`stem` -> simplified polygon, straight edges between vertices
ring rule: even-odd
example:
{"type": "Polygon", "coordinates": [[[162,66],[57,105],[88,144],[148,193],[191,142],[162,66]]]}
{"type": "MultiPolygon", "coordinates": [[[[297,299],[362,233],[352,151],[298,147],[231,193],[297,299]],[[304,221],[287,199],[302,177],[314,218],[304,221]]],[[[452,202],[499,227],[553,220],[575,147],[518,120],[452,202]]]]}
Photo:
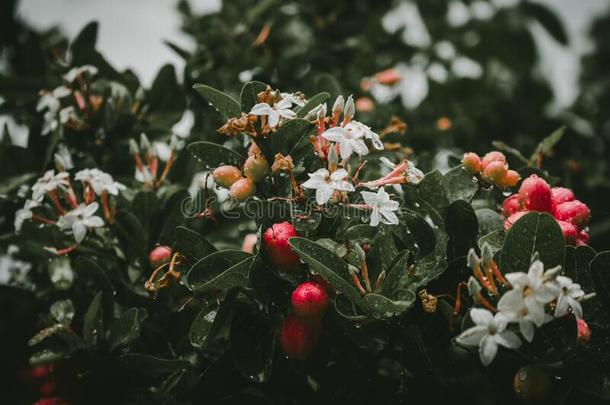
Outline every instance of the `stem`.
{"type": "Polygon", "coordinates": [[[56,221],[54,221],[36,214],[32,214],[32,219],[45,224],[54,225],[56,224],[56,221]]]}
{"type": "Polygon", "coordinates": [[[366,289],[369,293],[372,292],[372,289],[369,277],[368,271],[368,267],[365,260],[364,259],[361,263],[361,269],[363,278],[365,283],[366,289]]]}
{"type": "Polygon", "coordinates": [[[64,215],[65,211],[60,202],[57,194],[56,191],[49,191],[48,194],[52,201],[56,210],[59,215],[64,215]]]}

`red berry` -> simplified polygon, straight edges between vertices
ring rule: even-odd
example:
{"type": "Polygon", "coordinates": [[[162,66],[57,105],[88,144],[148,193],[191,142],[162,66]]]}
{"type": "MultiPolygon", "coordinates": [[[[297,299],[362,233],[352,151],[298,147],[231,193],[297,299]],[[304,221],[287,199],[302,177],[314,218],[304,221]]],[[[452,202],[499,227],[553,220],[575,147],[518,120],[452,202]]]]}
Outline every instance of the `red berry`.
{"type": "Polygon", "coordinates": [[[49,377],[51,372],[51,367],[48,365],[41,365],[32,368],[29,373],[32,378],[37,379],[41,379],[49,377]]]}
{"type": "Polygon", "coordinates": [[[585,345],[590,341],[591,337],[591,331],[586,321],[582,319],[577,319],[577,332],[578,330],[577,343],[585,345]]]}
{"type": "Polygon", "coordinates": [[[254,183],[250,179],[246,178],[241,178],[231,185],[229,192],[229,195],[233,198],[238,201],[243,201],[254,195],[256,191],[256,187],[254,183]]]}
{"type": "Polygon", "coordinates": [[[301,262],[299,256],[293,251],[288,242],[290,238],[298,235],[293,225],[286,221],[287,222],[278,223],[267,229],[263,236],[264,248],[267,258],[272,264],[289,269],[298,266],[301,262]]]}
{"type": "Polygon", "coordinates": [[[557,220],[557,222],[559,225],[561,229],[565,239],[566,243],[570,245],[575,245],[578,237],[578,231],[576,227],[570,223],[568,222],[557,220]]]}
{"type": "Polygon", "coordinates": [[[228,188],[241,178],[242,176],[240,171],[237,167],[228,165],[218,166],[212,173],[212,176],[215,182],[218,186],[228,188]]]}
{"type": "Polygon", "coordinates": [[[482,177],[486,181],[491,184],[500,185],[506,176],[508,171],[506,163],[499,161],[493,161],[488,164],[484,169],[482,177]]]}
{"type": "Polygon", "coordinates": [[[529,177],[522,182],[519,192],[519,199],[521,206],[530,211],[537,211],[550,212],[552,208],[552,196],[551,189],[547,182],[543,179],[534,174],[529,177]]]}
{"type": "Polygon", "coordinates": [[[577,200],[573,201],[570,201],[559,204],[554,207],[554,215],[557,219],[571,223],[580,229],[585,228],[588,224],[591,215],[590,210],[587,205],[577,200]]]}
{"type": "Polygon", "coordinates": [[[320,333],[320,328],[319,324],[311,324],[304,321],[294,315],[288,315],[284,320],[281,327],[280,336],[280,342],[284,351],[290,358],[297,359],[304,359],[313,351],[318,341],[320,333]]]}
{"type": "Polygon", "coordinates": [[[54,394],[56,390],[56,386],[54,382],[52,381],[45,381],[40,387],[40,395],[44,397],[49,397],[54,394]]]}
{"type": "Polygon", "coordinates": [[[482,165],[481,158],[475,153],[471,152],[465,154],[462,162],[465,168],[471,175],[475,175],[479,174],[482,170],[482,165]]]}
{"type": "Polygon", "coordinates": [[[293,292],[291,297],[292,307],[295,314],[300,317],[305,319],[319,321],[327,309],[328,307],[328,294],[323,286],[314,282],[306,282],[299,285],[293,292]]]}
{"type": "Polygon", "coordinates": [[[571,189],[560,187],[553,187],[552,190],[552,196],[553,204],[556,205],[566,202],[575,200],[575,197],[571,189]]]}
{"type": "Polygon", "coordinates": [[[504,229],[508,231],[520,218],[528,213],[528,211],[520,211],[513,214],[504,221],[504,229]]]}
{"type": "Polygon", "coordinates": [[[250,179],[255,182],[259,182],[263,180],[269,171],[269,165],[267,159],[261,154],[256,154],[249,156],[244,164],[244,175],[250,179]]]}
{"type": "Polygon", "coordinates": [[[488,153],[483,157],[482,162],[482,169],[484,169],[492,162],[499,161],[503,163],[506,163],[506,158],[504,154],[500,152],[496,151],[493,151],[488,153]]]}
{"type": "Polygon", "coordinates": [[[518,199],[518,194],[514,194],[504,200],[502,207],[503,213],[505,217],[509,217],[514,214],[518,212],[520,209],[520,207],[518,199]]]}
{"type": "Polygon", "coordinates": [[[590,237],[588,233],[589,232],[581,231],[580,230],[578,237],[578,239],[576,245],[579,246],[587,245],[589,243],[590,237]]]}
{"type": "Polygon", "coordinates": [[[172,252],[170,248],[166,246],[157,246],[150,252],[149,256],[149,260],[151,267],[156,268],[164,264],[169,262],[171,259],[172,252]]]}

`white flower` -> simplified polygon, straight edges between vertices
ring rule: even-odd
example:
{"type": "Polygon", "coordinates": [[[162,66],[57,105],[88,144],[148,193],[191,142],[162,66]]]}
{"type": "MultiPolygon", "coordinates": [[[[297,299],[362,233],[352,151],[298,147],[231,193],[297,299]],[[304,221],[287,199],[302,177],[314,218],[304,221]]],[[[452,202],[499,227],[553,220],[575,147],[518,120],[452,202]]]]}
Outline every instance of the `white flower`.
{"type": "Polygon", "coordinates": [[[353,185],[344,180],[348,175],[347,171],[344,169],[337,170],[330,175],[327,169],[319,169],[312,174],[308,174],[310,179],[303,183],[302,187],[316,190],[316,202],[320,205],[322,205],[329,201],[335,190],[344,191],[354,191],[353,185]]]}
{"type": "Polygon", "coordinates": [[[296,118],[296,113],[291,110],[292,103],[288,98],[283,98],[272,106],[267,103],[258,103],[251,109],[250,114],[260,116],[268,116],[268,123],[269,127],[274,128],[280,123],[280,119],[283,118],[288,120],[296,118]]]}
{"type": "Polygon", "coordinates": [[[67,72],[63,77],[67,82],[72,83],[76,78],[86,72],[89,76],[93,76],[97,74],[98,70],[95,66],[89,65],[84,65],[79,67],[76,67],[67,72]]]}
{"type": "Polygon", "coordinates": [[[582,318],[583,314],[581,304],[576,300],[584,296],[584,292],[579,284],[575,283],[568,277],[562,276],[557,276],[556,283],[560,289],[560,292],[558,297],[554,315],[558,317],[565,315],[570,307],[577,318],[582,318]]]}
{"type": "Polygon", "coordinates": [[[352,136],[357,138],[361,138],[363,137],[372,141],[374,147],[379,150],[383,150],[384,148],[383,144],[380,139],[380,136],[376,133],[372,131],[369,127],[357,121],[351,121],[345,125],[346,129],[352,132],[352,136]]]}
{"type": "Polygon", "coordinates": [[[37,104],[36,109],[39,112],[47,109],[55,114],[59,111],[61,104],[59,99],[67,96],[71,94],[71,90],[64,86],[60,86],[50,92],[44,92],[41,96],[37,104]]]}
{"type": "Polygon", "coordinates": [[[506,278],[512,286],[512,290],[507,291],[500,299],[498,303],[498,310],[502,312],[511,320],[519,323],[520,330],[524,337],[529,341],[533,340],[534,330],[534,325],[539,326],[545,322],[545,312],[544,305],[554,300],[557,294],[557,288],[549,281],[556,276],[558,268],[549,269],[545,274],[543,263],[539,260],[534,260],[531,265],[527,274],[521,272],[509,273],[505,275],[506,278]]]}
{"type": "Polygon", "coordinates": [[[25,203],[23,208],[19,209],[15,214],[14,226],[17,233],[20,231],[24,221],[32,218],[33,214],[32,209],[40,205],[38,201],[28,199],[25,203]]]}
{"type": "Polygon", "coordinates": [[[79,243],[83,241],[89,228],[101,227],[104,226],[104,222],[101,217],[94,215],[98,209],[99,205],[96,201],[88,205],[82,204],[76,208],[62,216],[58,219],[57,224],[58,227],[63,230],[71,230],[77,243],[79,243]]]}
{"type": "Polygon", "coordinates": [[[280,95],[283,99],[287,99],[292,103],[296,105],[301,107],[305,105],[307,101],[302,93],[281,93],[280,95]]]}
{"type": "Polygon", "coordinates": [[[59,120],[61,124],[65,124],[72,120],[76,120],[78,118],[74,106],[69,106],[65,108],[64,108],[59,111],[59,120]]]}
{"type": "Polygon", "coordinates": [[[508,321],[502,313],[498,313],[494,316],[491,312],[485,309],[473,308],[470,312],[470,316],[475,326],[461,333],[456,339],[458,343],[470,346],[479,346],[479,354],[482,364],[486,365],[490,364],[497,354],[498,346],[514,349],[521,347],[521,341],[515,333],[506,329],[508,321]]]}
{"type": "Polygon", "coordinates": [[[69,174],[66,172],[61,172],[56,175],[54,170],[48,170],[42,177],[38,179],[36,183],[32,187],[32,199],[38,202],[42,201],[43,198],[46,193],[56,190],[58,188],[66,188],[69,184],[68,180],[69,174]]]}
{"type": "Polygon", "coordinates": [[[96,194],[100,195],[105,191],[112,195],[118,195],[119,191],[127,189],[124,185],[118,182],[114,181],[111,175],[96,168],[91,169],[83,169],[75,174],[75,180],[81,181],[90,184],[96,194]]]}
{"type": "Polygon", "coordinates": [[[340,155],[343,160],[348,159],[354,151],[360,156],[369,154],[368,147],[362,138],[363,134],[360,132],[352,132],[350,127],[334,127],[327,130],[321,134],[322,137],[330,141],[339,143],[340,147],[340,155]]]}
{"type": "Polygon", "coordinates": [[[393,212],[399,209],[399,203],[390,199],[390,195],[383,188],[379,188],[377,193],[366,191],[361,192],[366,204],[370,206],[373,210],[371,214],[370,221],[370,226],[377,226],[380,222],[385,224],[396,225],[399,223],[398,216],[393,212]]]}

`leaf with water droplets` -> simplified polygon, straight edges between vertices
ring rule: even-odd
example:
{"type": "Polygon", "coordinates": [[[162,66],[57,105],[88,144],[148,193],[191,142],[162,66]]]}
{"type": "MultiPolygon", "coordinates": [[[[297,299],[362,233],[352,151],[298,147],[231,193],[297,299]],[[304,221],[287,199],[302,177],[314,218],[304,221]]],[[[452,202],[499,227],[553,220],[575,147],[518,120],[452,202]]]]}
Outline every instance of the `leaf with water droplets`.
{"type": "Polygon", "coordinates": [[[202,84],[195,84],[192,88],[196,91],[204,98],[208,101],[208,103],[212,106],[227,119],[229,118],[238,117],[241,115],[241,106],[237,101],[228,95],[212,87],[202,84]]]}

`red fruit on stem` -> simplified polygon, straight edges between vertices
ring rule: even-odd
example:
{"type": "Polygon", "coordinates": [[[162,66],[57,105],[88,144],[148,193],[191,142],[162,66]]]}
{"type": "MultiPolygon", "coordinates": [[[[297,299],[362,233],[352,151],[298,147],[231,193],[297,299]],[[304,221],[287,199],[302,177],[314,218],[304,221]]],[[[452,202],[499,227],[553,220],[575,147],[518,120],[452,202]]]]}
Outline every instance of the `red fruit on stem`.
{"type": "Polygon", "coordinates": [[[528,213],[528,211],[520,211],[513,214],[504,221],[504,229],[508,231],[520,218],[528,213]]]}
{"type": "Polygon", "coordinates": [[[506,163],[499,161],[490,162],[484,169],[482,177],[486,181],[491,184],[500,185],[506,176],[508,171],[506,163]]]}
{"type": "Polygon", "coordinates": [[[319,324],[311,324],[306,322],[294,315],[288,315],[283,321],[280,332],[280,342],[284,351],[290,358],[297,359],[304,359],[313,351],[319,339],[320,332],[320,328],[319,324]]]}
{"type": "Polygon", "coordinates": [[[591,331],[586,321],[582,319],[577,319],[577,332],[578,330],[577,342],[580,344],[585,345],[590,342],[591,336],[591,331]]]}
{"type": "Polygon", "coordinates": [[[293,251],[288,242],[290,238],[298,235],[293,225],[287,221],[285,222],[275,224],[266,230],[263,236],[263,244],[265,253],[268,260],[274,265],[286,268],[292,268],[298,266],[301,262],[299,256],[293,251]]]}
{"type": "Polygon", "coordinates": [[[238,201],[243,201],[250,197],[254,195],[256,191],[256,187],[252,180],[247,178],[241,178],[231,185],[229,192],[229,195],[234,199],[238,201]]]}
{"type": "Polygon", "coordinates": [[[169,262],[171,259],[172,252],[170,248],[166,246],[157,246],[150,252],[149,256],[149,260],[151,267],[156,268],[164,264],[169,262]]]}
{"type": "Polygon", "coordinates": [[[585,228],[588,224],[591,215],[590,210],[587,205],[577,200],[562,203],[555,206],[553,214],[557,219],[571,223],[580,229],[585,228]]]}
{"type": "Polygon", "coordinates": [[[482,163],[481,159],[478,154],[471,152],[465,154],[462,162],[466,170],[472,175],[479,174],[482,170],[482,163]]]}
{"type": "Polygon", "coordinates": [[[484,169],[492,162],[499,161],[503,163],[506,163],[506,158],[504,154],[500,152],[497,151],[493,151],[488,153],[483,157],[482,162],[482,169],[484,169]]]}
{"type": "Polygon", "coordinates": [[[505,217],[509,217],[514,214],[518,212],[520,209],[520,207],[518,199],[518,194],[515,194],[505,199],[502,205],[502,210],[505,217]]]}
{"type": "Polygon", "coordinates": [[[515,187],[518,183],[520,179],[520,177],[519,173],[514,170],[508,170],[505,176],[496,184],[500,187],[507,188],[511,187],[515,187]]]}
{"type": "Polygon", "coordinates": [[[309,320],[319,321],[328,308],[328,294],[323,286],[314,282],[306,282],[299,285],[293,292],[291,297],[292,307],[295,314],[300,317],[309,320]]]}
{"type": "Polygon", "coordinates": [[[526,209],[532,211],[536,211],[551,212],[552,206],[552,196],[551,189],[547,182],[543,179],[534,174],[529,177],[522,182],[519,192],[519,203],[526,209]]]}
{"type": "Polygon", "coordinates": [[[552,187],[552,196],[553,204],[556,205],[566,202],[575,200],[575,197],[573,193],[570,189],[562,187],[552,187]]]}
{"type": "Polygon", "coordinates": [[[242,176],[240,171],[237,167],[228,165],[218,166],[212,173],[212,176],[215,182],[218,186],[228,188],[241,178],[242,176]]]}
{"type": "Polygon", "coordinates": [[[590,237],[588,233],[589,232],[581,231],[580,230],[578,237],[578,239],[576,245],[579,246],[587,245],[589,243],[590,237]]]}
{"type": "Polygon", "coordinates": [[[561,229],[565,239],[566,243],[570,245],[575,245],[577,240],[579,231],[574,225],[568,222],[557,220],[557,222],[561,229]]]}

